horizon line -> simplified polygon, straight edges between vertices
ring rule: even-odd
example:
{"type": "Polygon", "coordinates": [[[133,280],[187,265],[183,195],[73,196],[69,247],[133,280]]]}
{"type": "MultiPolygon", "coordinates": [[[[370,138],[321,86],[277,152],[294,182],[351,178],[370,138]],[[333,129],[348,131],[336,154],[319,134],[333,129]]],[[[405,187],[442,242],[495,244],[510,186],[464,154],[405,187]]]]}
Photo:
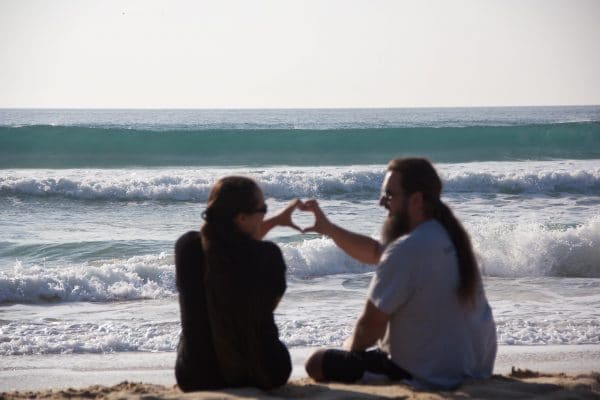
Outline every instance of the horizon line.
{"type": "Polygon", "coordinates": [[[241,111],[264,110],[381,110],[404,109],[453,109],[496,108],[539,108],[562,107],[600,107],[600,104],[554,104],[550,105],[488,105],[466,106],[413,106],[399,107],[395,106],[383,107],[172,107],[168,106],[154,107],[103,107],[101,106],[83,107],[78,106],[74,107],[63,106],[53,107],[16,106],[18,107],[0,107],[0,110],[131,110],[135,111],[152,110],[187,110],[210,111],[241,111]]]}

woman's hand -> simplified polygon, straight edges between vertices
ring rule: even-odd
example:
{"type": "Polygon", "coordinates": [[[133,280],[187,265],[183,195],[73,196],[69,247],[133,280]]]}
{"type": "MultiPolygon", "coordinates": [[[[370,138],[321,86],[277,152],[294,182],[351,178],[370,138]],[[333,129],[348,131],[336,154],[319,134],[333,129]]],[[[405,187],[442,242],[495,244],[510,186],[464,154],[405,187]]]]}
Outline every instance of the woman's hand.
{"type": "Polygon", "coordinates": [[[295,199],[290,202],[287,206],[274,217],[276,221],[276,225],[281,226],[285,226],[290,227],[299,231],[302,232],[302,229],[295,224],[292,219],[292,215],[295,210],[302,207],[303,203],[300,199],[295,199]]]}
{"type": "Polygon", "coordinates": [[[274,216],[264,220],[261,227],[261,237],[264,237],[270,230],[276,226],[285,226],[302,232],[302,229],[295,224],[292,219],[292,213],[298,208],[302,207],[303,204],[301,200],[295,199],[290,202],[284,209],[279,212],[274,216]]]}

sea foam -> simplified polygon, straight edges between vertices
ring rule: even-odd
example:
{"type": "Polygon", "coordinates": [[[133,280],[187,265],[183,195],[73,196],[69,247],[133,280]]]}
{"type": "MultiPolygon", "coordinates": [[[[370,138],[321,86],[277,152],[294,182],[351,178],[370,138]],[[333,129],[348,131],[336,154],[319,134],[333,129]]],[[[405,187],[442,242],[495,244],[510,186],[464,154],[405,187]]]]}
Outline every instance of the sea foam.
{"type": "Polygon", "coordinates": [[[474,225],[470,229],[475,249],[479,258],[483,275],[504,277],[543,276],[570,277],[583,277],[600,278],[600,216],[595,216],[585,223],[578,226],[556,229],[540,224],[531,223],[519,224],[510,224],[495,222],[485,222],[474,225]]]}
{"type": "MultiPolygon", "coordinates": [[[[0,196],[65,197],[80,200],[134,201],[139,200],[182,201],[206,201],[210,189],[219,178],[228,175],[246,175],[256,179],[267,197],[282,199],[314,197],[350,196],[354,198],[377,198],[385,171],[385,166],[355,166],[351,167],[309,167],[300,169],[292,167],[274,167],[262,169],[172,169],[150,170],[144,169],[120,170],[4,170],[0,176],[0,196]]],[[[459,193],[544,194],[568,193],[600,195],[600,164],[590,161],[563,161],[554,163],[540,162],[526,164],[517,169],[510,163],[443,164],[438,166],[443,179],[445,194],[459,193]]]]}
{"type": "Polygon", "coordinates": [[[162,253],[158,255],[135,256],[125,260],[112,260],[90,264],[51,267],[40,265],[24,265],[18,260],[12,269],[0,272],[0,303],[47,303],[88,301],[101,302],[172,297],[175,293],[173,260],[171,256],[162,253]]]}
{"type": "MultiPolygon", "coordinates": [[[[34,303],[91,301],[104,302],[143,299],[170,298],[176,295],[173,256],[165,253],[73,265],[43,266],[35,264],[26,266],[18,260],[12,269],[0,271],[0,303],[34,303]]],[[[513,225],[486,223],[467,226],[472,236],[474,247],[484,276],[499,277],[583,277],[600,278],[600,216],[578,226],[559,229],[533,224],[513,225]]],[[[331,239],[316,237],[280,244],[288,270],[288,277],[301,279],[340,274],[359,274],[373,271],[373,267],[362,264],[351,258],[336,246],[331,239]]]]}

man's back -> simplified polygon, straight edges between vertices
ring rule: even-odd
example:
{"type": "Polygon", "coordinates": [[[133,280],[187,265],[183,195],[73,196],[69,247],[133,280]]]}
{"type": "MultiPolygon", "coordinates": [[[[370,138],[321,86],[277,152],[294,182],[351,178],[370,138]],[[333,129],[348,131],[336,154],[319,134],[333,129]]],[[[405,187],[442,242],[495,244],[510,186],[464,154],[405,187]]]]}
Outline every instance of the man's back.
{"type": "Polygon", "coordinates": [[[384,253],[369,290],[369,299],[381,310],[391,316],[386,334],[381,344],[382,349],[389,353],[396,364],[410,372],[417,380],[429,385],[444,387],[455,387],[466,377],[486,377],[491,374],[497,346],[495,328],[490,308],[480,283],[476,293],[473,306],[463,305],[459,302],[457,292],[459,277],[455,248],[443,226],[432,218],[421,224],[408,235],[390,244],[384,253]]]}

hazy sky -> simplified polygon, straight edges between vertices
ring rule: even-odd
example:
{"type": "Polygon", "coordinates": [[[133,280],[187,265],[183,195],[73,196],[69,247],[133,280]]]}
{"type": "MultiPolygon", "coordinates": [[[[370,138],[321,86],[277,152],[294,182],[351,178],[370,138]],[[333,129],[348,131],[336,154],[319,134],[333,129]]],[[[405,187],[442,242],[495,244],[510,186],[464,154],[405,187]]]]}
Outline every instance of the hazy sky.
{"type": "Polygon", "coordinates": [[[60,0],[0,0],[0,107],[178,107],[201,108],[486,106],[511,105],[600,104],[600,1],[568,0],[472,0],[409,1],[247,0],[192,1],[60,0]]]}

